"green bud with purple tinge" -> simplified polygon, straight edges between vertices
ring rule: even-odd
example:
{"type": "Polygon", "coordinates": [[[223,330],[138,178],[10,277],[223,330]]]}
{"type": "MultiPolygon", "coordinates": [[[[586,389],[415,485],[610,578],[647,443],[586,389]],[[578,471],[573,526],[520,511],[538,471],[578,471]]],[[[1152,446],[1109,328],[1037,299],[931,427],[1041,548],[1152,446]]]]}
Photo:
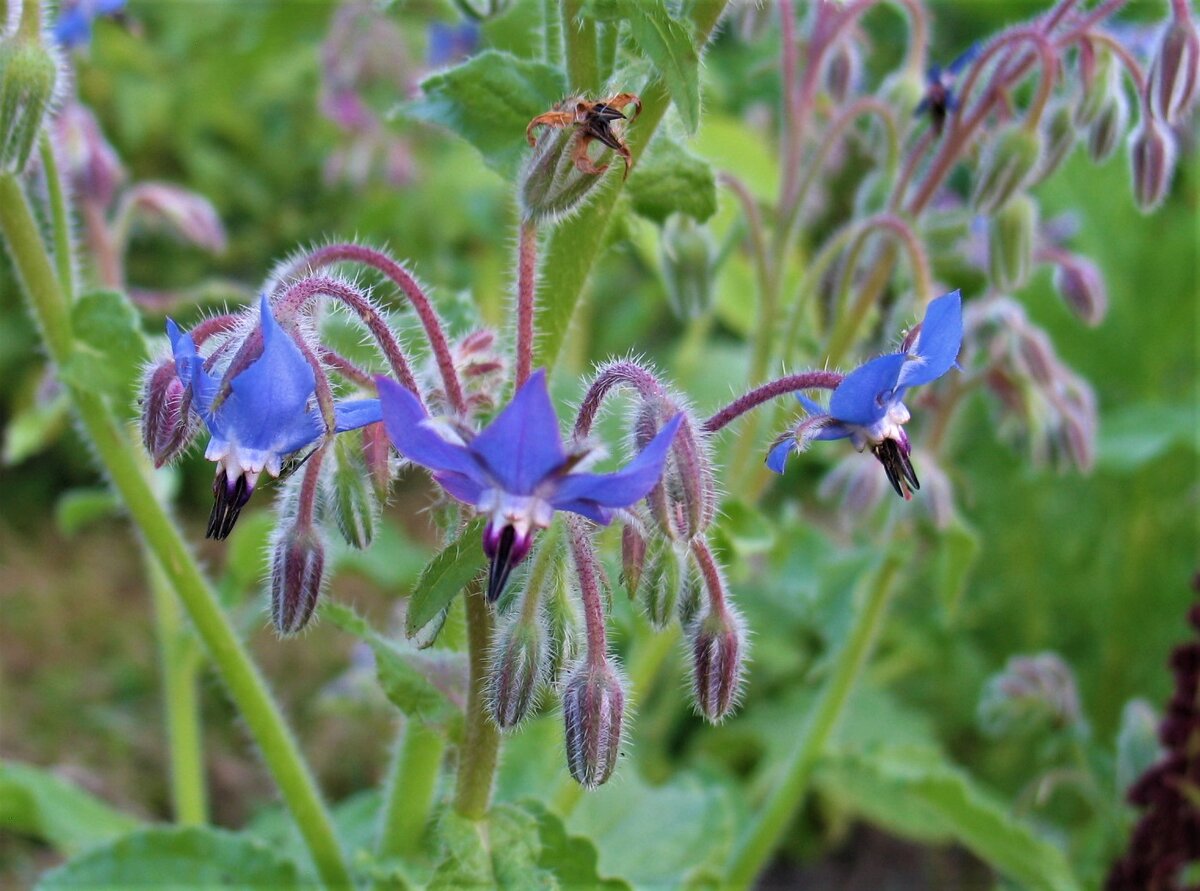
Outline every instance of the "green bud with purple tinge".
{"type": "Polygon", "coordinates": [[[1042,181],[1055,172],[1075,147],[1078,136],[1078,132],[1071,107],[1066,102],[1059,102],[1050,108],[1044,118],[1044,140],[1045,148],[1040,162],[1032,178],[1031,185],[1042,181]]]}
{"type": "Polygon", "coordinates": [[[585,637],[576,603],[576,598],[567,581],[566,574],[560,566],[553,576],[552,587],[546,592],[544,617],[548,639],[548,659],[546,675],[549,682],[557,685],[561,674],[567,666],[573,664],[581,655],[585,637]]]}
{"type": "Polygon", "coordinates": [[[671,540],[663,536],[656,536],[651,545],[646,567],[639,590],[639,600],[652,626],[657,630],[665,629],[676,617],[676,608],[686,569],[685,556],[678,551],[671,540]]]}
{"type": "Polygon", "coordinates": [[[715,252],[707,230],[688,215],[677,213],[667,219],[661,234],[661,257],[663,277],[669,305],[676,316],[684,320],[695,318],[703,314],[712,305],[713,287],[712,261],[715,252]]]}
{"type": "Polygon", "coordinates": [[[1081,320],[1090,327],[1098,325],[1104,318],[1108,305],[1107,293],[1102,275],[1094,263],[1082,256],[1071,254],[1058,259],[1054,274],[1054,286],[1068,308],[1081,320]]]}
{"type": "Polygon", "coordinates": [[[357,549],[365,549],[370,546],[379,517],[379,504],[373,489],[362,451],[347,437],[340,437],[335,440],[333,473],[329,477],[327,491],[332,512],[337,526],[347,544],[357,549]]]}
{"type": "Polygon", "coordinates": [[[56,56],[39,40],[18,35],[0,43],[0,171],[19,174],[24,171],[39,135],[49,119],[59,77],[56,56]]]}
{"type": "Polygon", "coordinates": [[[1151,65],[1147,92],[1155,115],[1170,124],[1175,124],[1188,114],[1195,99],[1200,78],[1200,35],[1192,18],[1177,11],[1166,28],[1151,65]]]}
{"type": "Polygon", "coordinates": [[[1103,163],[1109,159],[1119,144],[1127,129],[1129,116],[1128,100],[1119,84],[1088,129],[1086,136],[1086,143],[1089,156],[1094,163],[1103,163]]]}
{"type": "Polygon", "coordinates": [[[562,696],[567,762],[572,777],[585,788],[594,789],[605,783],[611,776],[618,760],[624,713],[625,693],[622,682],[608,659],[595,663],[589,658],[578,664],[564,685],[562,696]]]}
{"type": "Polygon", "coordinates": [[[1151,118],[1143,121],[1130,137],[1128,151],[1131,165],[1135,202],[1142,213],[1150,213],[1157,209],[1168,193],[1174,170],[1176,158],[1176,151],[1173,135],[1159,122],[1151,118]]]}
{"type": "Polygon", "coordinates": [[[546,633],[536,616],[528,617],[521,615],[498,630],[493,648],[487,680],[487,704],[489,713],[497,726],[503,730],[511,730],[521,723],[536,707],[538,696],[545,678],[548,664],[548,642],[546,633]]]}
{"type": "Polygon", "coordinates": [[[303,527],[292,525],[278,536],[272,548],[270,589],[272,624],[281,636],[293,635],[303,629],[311,617],[318,602],[322,583],[325,558],[325,548],[318,531],[312,526],[303,527]]]}
{"type": "Polygon", "coordinates": [[[634,523],[626,523],[622,530],[622,579],[631,600],[636,596],[646,564],[647,544],[645,537],[640,529],[634,523]]]}
{"type": "Polygon", "coordinates": [[[971,203],[974,210],[979,213],[988,214],[999,208],[1028,183],[1031,175],[1040,162],[1043,146],[1040,132],[1015,124],[1000,134],[985,150],[978,172],[971,203]]]}
{"type": "Polygon", "coordinates": [[[1083,88],[1074,111],[1074,119],[1077,126],[1083,128],[1090,126],[1096,119],[1109,101],[1114,91],[1120,89],[1119,78],[1120,74],[1110,52],[1102,47],[1098,47],[1093,43],[1086,43],[1081,50],[1080,62],[1083,88]]]}
{"type": "Polygon", "coordinates": [[[1026,195],[1021,194],[1014,197],[996,212],[989,222],[989,280],[998,291],[1011,293],[1025,284],[1031,270],[1033,246],[1038,214],[1036,203],[1026,195]]]}

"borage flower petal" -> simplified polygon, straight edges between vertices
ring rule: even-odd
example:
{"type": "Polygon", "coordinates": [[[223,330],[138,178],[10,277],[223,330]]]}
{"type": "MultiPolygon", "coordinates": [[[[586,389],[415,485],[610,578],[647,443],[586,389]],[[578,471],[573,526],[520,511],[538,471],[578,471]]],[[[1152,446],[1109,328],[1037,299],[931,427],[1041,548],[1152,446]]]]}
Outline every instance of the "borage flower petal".
{"type": "Polygon", "coordinates": [[[529,553],[535,531],[549,526],[555,511],[574,512],[604,526],[611,521],[613,510],[629,507],[648,494],[660,477],[681,417],[672,418],[638,456],[624,468],[612,473],[575,472],[585,454],[565,449],[542,369],[533,374],[489,425],[473,436],[430,418],[414,394],[389,378],[377,378],[385,425],[392,442],[403,457],[430,470],[434,478],[451,497],[491,516],[483,534],[483,548],[490,561],[488,599],[497,600],[511,571],[529,553]]]}

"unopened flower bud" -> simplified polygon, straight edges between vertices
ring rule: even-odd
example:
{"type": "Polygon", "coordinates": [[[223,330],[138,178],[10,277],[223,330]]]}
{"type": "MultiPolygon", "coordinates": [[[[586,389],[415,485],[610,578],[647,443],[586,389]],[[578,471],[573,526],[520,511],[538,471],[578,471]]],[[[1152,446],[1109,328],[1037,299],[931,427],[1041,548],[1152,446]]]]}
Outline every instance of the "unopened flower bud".
{"type": "Polygon", "coordinates": [[[1105,47],[1097,47],[1094,43],[1088,42],[1081,45],[1080,62],[1083,88],[1075,108],[1074,116],[1077,127],[1084,128],[1089,126],[1094,122],[1111,98],[1114,91],[1120,90],[1120,75],[1111,53],[1105,47]]]}
{"type": "Polygon", "coordinates": [[[576,604],[577,598],[573,595],[564,572],[560,570],[554,574],[553,584],[543,602],[548,642],[548,659],[545,677],[551,682],[557,684],[561,674],[567,666],[574,664],[581,654],[585,637],[576,604]]]}
{"type": "Polygon", "coordinates": [[[850,40],[840,40],[829,52],[824,71],[824,85],[831,98],[837,103],[845,102],[855,88],[861,75],[862,61],[860,52],[856,43],[850,40]]]}
{"type": "Polygon", "coordinates": [[[908,66],[903,66],[894,73],[886,78],[881,85],[879,93],[884,102],[892,108],[899,110],[898,114],[901,119],[910,116],[913,109],[916,109],[925,97],[926,84],[919,72],[915,72],[908,66]]]}
{"type": "Polygon", "coordinates": [[[695,222],[694,218],[677,212],[666,220],[661,236],[661,257],[664,282],[669,305],[677,317],[686,320],[702,315],[712,304],[712,266],[714,249],[706,229],[695,222]]]}
{"type": "Polygon", "coordinates": [[[690,558],[685,558],[682,573],[680,591],[678,601],[678,614],[681,625],[685,628],[689,627],[698,617],[704,607],[704,591],[703,582],[698,568],[690,558]]]}
{"type": "Polygon", "coordinates": [[[1024,285],[1028,278],[1031,266],[1034,235],[1037,223],[1037,205],[1026,195],[1020,194],[1015,196],[996,212],[990,221],[989,232],[989,277],[994,287],[1001,292],[1012,292],[1024,285]]]}
{"type": "Polygon", "coordinates": [[[363,455],[377,498],[382,499],[386,498],[390,488],[392,472],[391,447],[383,422],[363,426],[361,435],[363,455]]]}
{"type": "MultiPolygon", "coordinates": [[[[646,498],[651,513],[663,533],[672,538],[689,540],[711,524],[716,502],[715,487],[711,462],[703,444],[695,432],[700,426],[688,413],[676,434],[667,463],[660,481],[646,498]]],[[[668,396],[643,400],[635,420],[633,438],[637,449],[643,449],[681,409],[677,402],[668,396]]]]}
{"type": "Polygon", "coordinates": [[[1195,97],[1200,76],[1200,34],[1190,16],[1176,14],[1166,28],[1149,72],[1148,92],[1154,115],[1170,124],[1176,124],[1190,109],[1195,97]]]}
{"type": "Polygon", "coordinates": [[[1108,300],[1103,278],[1097,266],[1089,260],[1079,255],[1067,255],[1057,264],[1054,274],[1054,286],[1070,310],[1087,325],[1094,327],[1102,321],[1107,312],[1108,300]]]}
{"type": "Polygon", "coordinates": [[[0,172],[19,173],[24,171],[40,132],[48,118],[59,76],[57,59],[39,39],[19,36],[0,41],[0,172]]]}
{"type": "Polygon", "coordinates": [[[622,530],[622,578],[630,599],[635,597],[639,587],[646,561],[647,545],[645,537],[640,529],[632,523],[626,523],[622,530]]]}
{"type": "Polygon", "coordinates": [[[535,708],[548,663],[548,643],[546,634],[536,616],[529,619],[519,616],[498,630],[493,650],[487,681],[487,700],[489,713],[497,726],[505,731],[516,727],[535,708]]]}
{"type": "Polygon", "coordinates": [[[125,174],[119,158],[111,145],[106,139],[93,113],[86,106],[72,101],[55,119],[54,127],[65,173],[69,176],[74,196],[102,207],[109,206],[125,174]]]}
{"type": "MultiPolygon", "coordinates": [[[[603,176],[580,170],[577,159],[584,132],[575,126],[541,128],[520,178],[519,193],[522,220],[538,223],[558,219],[578,209],[589,195],[603,180],[603,176]]],[[[581,97],[570,97],[555,105],[555,111],[571,111],[580,103],[581,97]]]]}
{"type": "Polygon", "coordinates": [[[224,251],[226,244],[226,234],[217,212],[209,201],[196,193],[173,185],[162,183],[143,183],[131,188],[125,200],[128,204],[129,212],[139,214],[150,223],[165,224],[187,241],[201,248],[216,253],[224,251]]]}
{"type": "Polygon", "coordinates": [[[325,557],[324,545],[317,530],[310,525],[303,527],[292,525],[279,535],[272,550],[271,577],[271,615],[275,629],[281,635],[292,635],[306,626],[317,604],[322,583],[325,557]]]}
{"type": "Polygon", "coordinates": [[[1174,171],[1176,156],[1173,136],[1163,125],[1152,119],[1146,119],[1131,136],[1129,143],[1129,152],[1134,190],[1135,203],[1143,213],[1151,213],[1162,203],[1168,193],[1174,171]]]}
{"type": "Polygon", "coordinates": [[[685,555],[679,552],[672,541],[664,536],[657,536],[652,544],[639,592],[639,599],[652,626],[657,630],[665,629],[676,616],[676,607],[686,571],[685,555]]]}
{"type": "Polygon", "coordinates": [[[180,455],[188,446],[198,430],[200,420],[190,411],[191,391],[179,380],[174,359],[166,359],[148,369],[143,382],[141,402],[141,426],[143,442],[156,467],[161,467],[180,455]]]}
{"type": "Polygon", "coordinates": [[[362,452],[352,447],[351,440],[340,436],[335,442],[334,455],[334,469],[328,480],[330,505],[337,526],[347,544],[358,549],[365,549],[370,546],[378,520],[379,504],[369,480],[369,476],[362,452]]]}
{"type": "Polygon", "coordinates": [[[1089,156],[1093,162],[1099,164],[1108,160],[1116,149],[1128,126],[1128,102],[1123,91],[1119,87],[1112,94],[1088,129],[1086,138],[1086,142],[1089,156]]]}
{"type": "Polygon", "coordinates": [[[565,744],[568,767],[575,780],[587,789],[594,789],[610,779],[619,755],[625,696],[622,682],[607,659],[598,664],[585,660],[575,668],[563,688],[562,702],[565,730],[565,744]]]}
{"type": "Polygon", "coordinates": [[[1045,149],[1032,181],[1034,183],[1040,182],[1048,177],[1058,169],[1074,148],[1077,142],[1078,132],[1071,107],[1065,103],[1058,103],[1051,108],[1045,116],[1044,127],[1044,141],[1045,149]]]}
{"type": "Polygon", "coordinates": [[[736,706],[740,693],[743,677],[744,629],[740,616],[727,604],[722,610],[705,615],[689,629],[689,642],[693,664],[693,691],[697,710],[711,723],[720,723],[736,706]]]}
{"type": "Polygon", "coordinates": [[[1047,652],[1031,656],[1016,656],[1009,659],[1003,670],[989,681],[980,703],[979,718],[985,730],[994,735],[1030,728],[1044,722],[1057,729],[1069,727],[1083,720],[1074,673],[1057,653],[1047,652]]]}
{"type": "Polygon", "coordinates": [[[980,213],[991,213],[1008,201],[1015,193],[1026,185],[1032,173],[1039,164],[1042,150],[1042,139],[1038,130],[1030,130],[1016,123],[1001,133],[985,152],[979,168],[972,200],[972,208],[980,213]]]}

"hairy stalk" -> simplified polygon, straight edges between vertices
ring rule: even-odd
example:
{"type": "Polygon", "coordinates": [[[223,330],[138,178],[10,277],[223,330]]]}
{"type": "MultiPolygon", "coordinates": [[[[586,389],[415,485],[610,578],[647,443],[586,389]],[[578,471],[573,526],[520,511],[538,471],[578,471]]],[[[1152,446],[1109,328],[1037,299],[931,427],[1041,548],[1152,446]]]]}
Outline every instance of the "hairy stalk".
{"type": "Polygon", "coordinates": [[[446,746],[445,739],[438,730],[425,726],[414,718],[408,717],[397,743],[385,796],[376,850],[379,857],[409,856],[419,851],[423,834],[435,800],[437,781],[446,746]]]}
{"type": "Polygon", "coordinates": [[[593,546],[584,522],[571,515],[566,520],[571,552],[576,565],[584,611],[586,634],[586,657],[590,667],[602,668],[607,660],[607,638],[604,615],[603,595],[597,583],[599,570],[593,546]]]}
{"type": "Polygon", "coordinates": [[[713,415],[703,423],[702,430],[706,433],[715,433],[745,413],[778,396],[810,389],[835,389],[841,382],[844,376],[839,373],[823,371],[815,371],[789,375],[762,385],[750,391],[713,415]]]}
{"type": "Polygon", "coordinates": [[[771,792],[735,845],[733,854],[726,868],[724,886],[735,889],[749,889],[767,862],[804,798],[814,766],[826,749],[844,711],[857,679],[868,661],[875,641],[882,626],[901,561],[893,552],[885,556],[873,577],[848,639],[839,652],[795,747],[771,787],[771,792]]]}
{"type": "Polygon", "coordinates": [[[468,636],[469,684],[465,733],[460,752],[454,806],[459,815],[479,821],[486,815],[489,807],[500,742],[500,734],[487,709],[487,681],[490,645],[494,621],[479,583],[475,581],[470,584],[464,593],[468,636]]]}
{"type": "Polygon", "coordinates": [[[536,224],[532,222],[525,222],[521,225],[519,237],[517,282],[518,297],[517,318],[515,388],[520,388],[528,379],[532,371],[536,302],[537,233],[536,224]]]}
{"type": "MultiPolygon", "coordinates": [[[[66,380],[67,389],[84,430],[116,491],[120,494],[154,559],[158,562],[187,611],[246,726],[258,746],[307,845],[319,874],[327,885],[342,887],[350,884],[348,869],[327,811],[309,771],[272,695],[220,606],[216,594],[207,583],[174,524],[153,493],[136,456],[136,447],[101,396],[66,380]]],[[[20,184],[14,176],[0,176],[0,226],[20,282],[52,359],[61,366],[71,361],[74,345],[67,305],[20,184]]]]}
{"type": "Polygon", "coordinates": [[[568,89],[592,94],[600,89],[600,83],[595,21],[591,17],[581,15],[583,4],[582,0],[561,0],[561,17],[565,48],[565,58],[568,77],[568,89]]]}
{"type": "Polygon", "coordinates": [[[153,601],[155,624],[161,666],[164,708],[169,761],[172,810],[175,821],[183,825],[202,825],[208,822],[208,806],[204,766],[200,712],[197,694],[198,655],[183,620],[179,602],[175,597],[168,579],[155,559],[147,553],[144,561],[153,601]]]}
{"type": "Polygon", "coordinates": [[[54,260],[60,284],[66,301],[73,302],[75,294],[75,275],[70,214],[64,188],[58,169],[58,163],[53,144],[47,134],[43,133],[40,139],[40,158],[46,182],[52,226],[54,260]]]}
{"type": "Polygon", "coordinates": [[[581,438],[589,435],[605,399],[614,388],[625,386],[635,389],[643,398],[650,399],[662,396],[665,390],[658,378],[646,368],[633,361],[617,360],[601,368],[581,402],[574,428],[574,436],[581,438]]]}

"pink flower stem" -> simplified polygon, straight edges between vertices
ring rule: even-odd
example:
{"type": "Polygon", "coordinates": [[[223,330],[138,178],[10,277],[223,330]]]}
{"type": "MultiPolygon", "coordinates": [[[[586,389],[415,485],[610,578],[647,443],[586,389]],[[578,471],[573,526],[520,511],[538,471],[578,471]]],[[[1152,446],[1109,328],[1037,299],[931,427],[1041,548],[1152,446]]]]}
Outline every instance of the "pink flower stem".
{"type": "Polygon", "coordinates": [[[790,375],[764,384],[750,391],[710,417],[702,426],[704,433],[714,433],[725,427],[734,420],[752,409],[781,395],[811,389],[835,389],[845,377],[841,373],[824,371],[818,372],[814,371],[790,375]]]}
{"type": "Polygon", "coordinates": [[[226,332],[235,328],[239,320],[236,314],[228,313],[206,318],[197,323],[189,332],[195,345],[199,346],[212,337],[226,332]]]}
{"type": "Polygon", "coordinates": [[[724,582],[721,571],[703,535],[697,535],[690,543],[690,547],[704,580],[711,612],[720,615],[726,613],[726,605],[724,587],[724,582]]]}
{"type": "Polygon", "coordinates": [[[306,461],[304,466],[295,521],[296,529],[307,529],[311,528],[315,514],[316,501],[321,468],[327,448],[323,445],[315,450],[306,461]]]}
{"type": "Polygon", "coordinates": [[[359,386],[366,388],[374,388],[374,382],[371,374],[334,350],[321,346],[318,351],[322,361],[341,375],[359,386]]]}
{"type": "Polygon", "coordinates": [[[580,586],[581,598],[583,602],[587,644],[587,657],[590,667],[602,668],[607,660],[607,642],[604,615],[603,600],[598,580],[600,570],[588,532],[583,521],[572,515],[566,518],[571,549],[580,586]]]}
{"type": "Polygon", "coordinates": [[[582,400],[574,428],[575,436],[581,438],[588,436],[605,398],[614,387],[628,386],[638,391],[644,399],[653,399],[665,395],[665,388],[652,372],[635,362],[620,359],[601,368],[582,400]]]}
{"type": "Polygon", "coordinates": [[[518,255],[518,293],[515,385],[519,389],[528,379],[532,371],[536,294],[537,232],[535,223],[527,221],[522,224],[520,229],[518,255]]]}
{"type": "MultiPolygon", "coordinates": [[[[463,389],[456,370],[443,325],[431,301],[404,266],[381,251],[362,245],[343,243],[319,248],[298,259],[275,277],[279,282],[306,271],[313,271],[342,262],[354,262],[376,269],[398,286],[414,308],[423,326],[441,376],[449,403],[455,411],[465,413],[467,409],[463,389]]],[[[407,379],[400,377],[401,383],[415,392],[420,393],[410,373],[407,379]]]]}

